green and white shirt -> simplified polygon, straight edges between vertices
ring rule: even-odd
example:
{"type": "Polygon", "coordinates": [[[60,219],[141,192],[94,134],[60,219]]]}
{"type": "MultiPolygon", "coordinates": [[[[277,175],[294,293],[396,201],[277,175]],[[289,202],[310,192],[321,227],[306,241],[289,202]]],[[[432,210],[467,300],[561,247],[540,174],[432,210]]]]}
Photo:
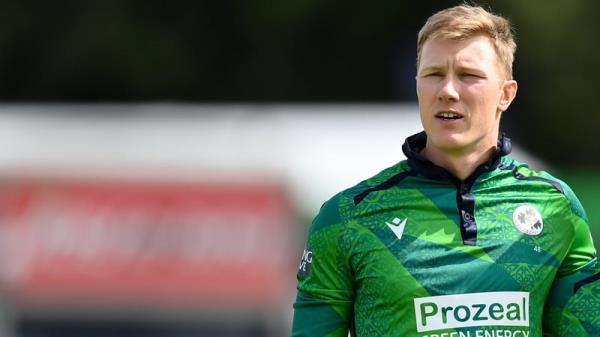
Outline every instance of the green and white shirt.
{"type": "Polygon", "coordinates": [[[499,140],[499,152],[464,181],[460,181],[443,168],[434,165],[419,154],[426,142],[426,135],[421,133],[408,138],[403,147],[407,159],[338,194],[324,204],[311,226],[297,276],[298,288],[292,331],[293,337],[346,337],[349,333],[361,337],[526,337],[559,336],[569,337],[600,336],[600,270],[584,210],[568,186],[545,172],[536,172],[506,156],[510,151],[510,140],[504,137],[499,140]]]}

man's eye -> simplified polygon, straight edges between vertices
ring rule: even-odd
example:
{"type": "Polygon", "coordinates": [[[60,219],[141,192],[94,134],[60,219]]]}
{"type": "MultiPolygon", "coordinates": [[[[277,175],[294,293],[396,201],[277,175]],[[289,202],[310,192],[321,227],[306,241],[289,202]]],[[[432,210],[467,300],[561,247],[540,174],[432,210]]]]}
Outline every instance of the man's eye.
{"type": "Polygon", "coordinates": [[[477,78],[481,78],[483,77],[477,74],[469,73],[464,73],[463,76],[466,77],[477,78]]]}
{"type": "Polygon", "coordinates": [[[425,77],[443,77],[443,74],[441,73],[429,73],[431,74],[426,74],[425,77]]]}

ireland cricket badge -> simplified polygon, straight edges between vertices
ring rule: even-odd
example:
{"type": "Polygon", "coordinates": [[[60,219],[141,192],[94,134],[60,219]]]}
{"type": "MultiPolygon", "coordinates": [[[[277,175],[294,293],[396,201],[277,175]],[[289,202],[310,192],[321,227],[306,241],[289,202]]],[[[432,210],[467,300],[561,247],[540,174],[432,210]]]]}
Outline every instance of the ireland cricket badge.
{"type": "Polygon", "coordinates": [[[528,205],[521,205],[514,210],[513,215],[513,222],[516,228],[521,232],[525,234],[534,236],[538,235],[542,232],[543,228],[543,221],[542,217],[540,213],[537,209],[532,206],[528,205]]]}

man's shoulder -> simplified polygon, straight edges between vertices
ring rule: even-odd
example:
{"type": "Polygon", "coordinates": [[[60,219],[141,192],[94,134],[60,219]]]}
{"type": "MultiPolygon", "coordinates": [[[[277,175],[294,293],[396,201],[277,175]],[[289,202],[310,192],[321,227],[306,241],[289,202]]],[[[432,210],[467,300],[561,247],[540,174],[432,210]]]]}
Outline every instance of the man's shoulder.
{"type": "Polygon", "coordinates": [[[518,180],[529,181],[533,184],[537,182],[545,183],[553,187],[553,189],[549,189],[554,193],[559,193],[564,196],[563,201],[568,203],[573,212],[580,217],[587,219],[585,212],[579,200],[571,188],[566,182],[545,170],[537,170],[530,167],[527,163],[509,158],[506,157],[502,162],[500,169],[509,170],[513,172],[513,176],[518,180]]]}
{"type": "Polygon", "coordinates": [[[389,181],[410,171],[407,161],[405,160],[383,170],[376,174],[354,185],[339,192],[325,202],[321,208],[315,219],[315,223],[329,224],[334,223],[338,223],[347,221],[351,218],[355,208],[362,197],[372,189],[376,188],[389,181]]]}
{"type": "Polygon", "coordinates": [[[570,190],[569,186],[565,182],[551,174],[545,170],[538,170],[529,166],[526,162],[519,161],[511,158],[505,157],[502,162],[499,168],[502,170],[512,171],[514,178],[518,180],[544,182],[554,187],[557,192],[564,194],[566,194],[566,189],[570,190]]]}

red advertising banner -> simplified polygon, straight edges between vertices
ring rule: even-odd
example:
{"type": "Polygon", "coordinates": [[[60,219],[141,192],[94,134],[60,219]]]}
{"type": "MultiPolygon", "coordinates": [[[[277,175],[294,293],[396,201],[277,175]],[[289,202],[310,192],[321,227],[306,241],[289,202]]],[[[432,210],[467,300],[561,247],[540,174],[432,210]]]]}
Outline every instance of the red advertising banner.
{"type": "Polygon", "coordinates": [[[128,302],[167,302],[205,305],[235,303],[263,304],[275,300],[283,286],[289,287],[289,267],[291,216],[284,189],[279,183],[260,181],[246,182],[182,182],[128,181],[101,179],[12,178],[0,181],[0,279],[6,289],[16,298],[26,302],[64,303],[128,302]]]}

